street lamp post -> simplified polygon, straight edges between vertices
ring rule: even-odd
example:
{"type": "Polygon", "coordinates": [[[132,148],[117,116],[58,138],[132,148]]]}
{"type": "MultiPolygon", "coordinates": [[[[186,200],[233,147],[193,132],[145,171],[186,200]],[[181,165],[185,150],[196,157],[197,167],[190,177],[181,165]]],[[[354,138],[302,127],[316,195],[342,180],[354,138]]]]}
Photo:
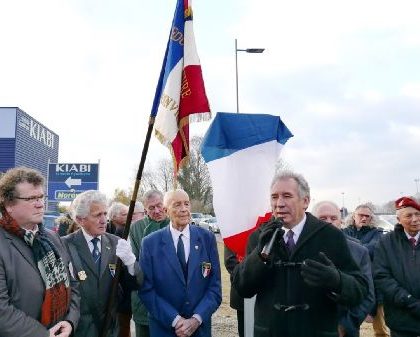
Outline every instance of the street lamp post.
{"type": "Polygon", "coordinates": [[[235,59],[236,79],[236,103],[237,113],[239,113],[239,103],[238,84],[238,63],[237,58],[238,60],[237,54],[238,56],[238,51],[242,51],[248,53],[263,53],[265,49],[263,48],[256,48],[238,49],[237,46],[237,39],[235,39],[235,59]]]}
{"type": "Polygon", "coordinates": [[[345,192],[341,192],[342,196],[342,208],[344,209],[345,204],[344,199],[345,192]]]}
{"type": "Polygon", "coordinates": [[[416,191],[418,195],[419,192],[418,184],[420,180],[419,178],[418,178],[414,179],[414,180],[416,184],[416,191]]]}

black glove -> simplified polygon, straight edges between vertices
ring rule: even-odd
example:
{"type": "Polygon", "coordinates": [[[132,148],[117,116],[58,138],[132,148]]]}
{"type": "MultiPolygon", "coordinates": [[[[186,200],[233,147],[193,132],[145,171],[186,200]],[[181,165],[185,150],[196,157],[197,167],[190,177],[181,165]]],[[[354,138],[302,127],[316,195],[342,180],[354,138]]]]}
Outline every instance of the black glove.
{"type": "Polygon", "coordinates": [[[410,302],[407,306],[408,310],[409,308],[410,313],[419,318],[420,318],[420,300],[417,299],[413,297],[411,297],[410,302]]]}
{"type": "Polygon", "coordinates": [[[306,259],[301,267],[301,274],[303,278],[305,283],[313,287],[322,287],[332,291],[338,291],[340,287],[340,274],[338,270],[330,259],[322,252],[319,253],[321,263],[311,259],[306,259]]]}
{"type": "Polygon", "coordinates": [[[270,241],[273,237],[274,233],[278,228],[279,230],[278,234],[277,232],[277,237],[281,237],[284,233],[283,229],[282,231],[283,221],[279,218],[271,218],[269,222],[263,225],[262,229],[259,236],[257,248],[258,253],[261,253],[264,248],[270,241]]]}

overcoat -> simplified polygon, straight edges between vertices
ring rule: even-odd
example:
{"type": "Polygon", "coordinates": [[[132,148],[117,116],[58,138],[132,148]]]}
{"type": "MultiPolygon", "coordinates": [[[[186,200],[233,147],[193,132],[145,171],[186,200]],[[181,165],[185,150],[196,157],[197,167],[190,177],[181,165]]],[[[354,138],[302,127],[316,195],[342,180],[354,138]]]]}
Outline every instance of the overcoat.
{"type": "Polygon", "coordinates": [[[376,248],[373,266],[375,286],[380,290],[384,297],[384,313],[386,323],[392,331],[396,331],[406,334],[420,335],[420,318],[415,316],[407,306],[409,296],[414,298],[420,301],[420,244],[413,248],[407,237],[401,224],[397,224],[392,232],[385,234],[379,242],[376,248]]]}
{"type": "Polygon", "coordinates": [[[249,298],[256,295],[254,332],[255,337],[337,337],[338,315],[337,304],[350,305],[357,305],[367,293],[367,283],[351,255],[344,236],[342,232],[330,224],[319,220],[310,214],[306,212],[306,221],[293,252],[289,254],[285,245],[283,237],[278,237],[273,247],[271,263],[264,263],[258,252],[258,240],[261,228],[257,229],[250,237],[248,241],[246,258],[234,269],[233,285],[243,297],[249,298]],[[301,274],[301,264],[308,258],[320,261],[319,254],[322,250],[338,269],[340,274],[340,289],[335,293],[323,287],[312,287],[305,284],[301,274]]]}
{"type": "MultiPolygon", "coordinates": [[[[39,321],[41,317],[41,309],[44,297],[45,289],[45,285],[35,261],[32,250],[22,239],[0,228],[0,337],[31,337],[35,336],[44,337],[49,337],[49,331],[39,321]]],[[[79,319],[79,304],[80,300],[77,281],[71,277],[68,268],[70,259],[58,235],[46,229],[47,235],[57,249],[65,265],[70,278],[71,294],[71,300],[67,316],[63,319],[70,321],[75,328],[79,319]]]]}

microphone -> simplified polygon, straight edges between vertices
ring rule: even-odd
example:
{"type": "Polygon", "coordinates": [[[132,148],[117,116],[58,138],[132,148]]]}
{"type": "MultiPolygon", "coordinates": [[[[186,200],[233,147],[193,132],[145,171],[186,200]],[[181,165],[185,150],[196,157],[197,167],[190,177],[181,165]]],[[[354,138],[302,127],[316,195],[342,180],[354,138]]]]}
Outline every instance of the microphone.
{"type": "Polygon", "coordinates": [[[270,240],[263,248],[260,254],[260,255],[264,260],[268,260],[270,254],[277,236],[279,232],[282,232],[281,229],[283,227],[284,223],[282,219],[280,218],[274,218],[271,223],[277,225],[275,231],[274,231],[270,240]]]}

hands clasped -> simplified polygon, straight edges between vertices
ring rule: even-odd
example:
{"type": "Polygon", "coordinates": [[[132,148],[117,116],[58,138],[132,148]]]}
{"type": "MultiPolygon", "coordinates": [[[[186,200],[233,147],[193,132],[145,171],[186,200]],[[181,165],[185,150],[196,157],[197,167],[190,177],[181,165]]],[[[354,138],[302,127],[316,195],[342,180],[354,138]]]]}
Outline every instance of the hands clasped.
{"type": "Polygon", "coordinates": [[[197,329],[200,325],[200,322],[194,317],[192,317],[188,319],[182,318],[180,318],[175,326],[175,332],[177,337],[188,337],[192,335],[197,329]]]}
{"type": "Polygon", "coordinates": [[[322,287],[332,291],[338,291],[340,286],[340,274],[338,270],[330,259],[322,252],[319,253],[320,258],[320,262],[310,259],[305,260],[301,267],[301,274],[303,278],[305,283],[313,287],[322,287]]]}
{"type": "Polygon", "coordinates": [[[136,258],[132,251],[131,245],[129,241],[123,239],[119,239],[116,248],[116,255],[120,258],[124,265],[129,266],[135,263],[136,259],[136,258]]]}

